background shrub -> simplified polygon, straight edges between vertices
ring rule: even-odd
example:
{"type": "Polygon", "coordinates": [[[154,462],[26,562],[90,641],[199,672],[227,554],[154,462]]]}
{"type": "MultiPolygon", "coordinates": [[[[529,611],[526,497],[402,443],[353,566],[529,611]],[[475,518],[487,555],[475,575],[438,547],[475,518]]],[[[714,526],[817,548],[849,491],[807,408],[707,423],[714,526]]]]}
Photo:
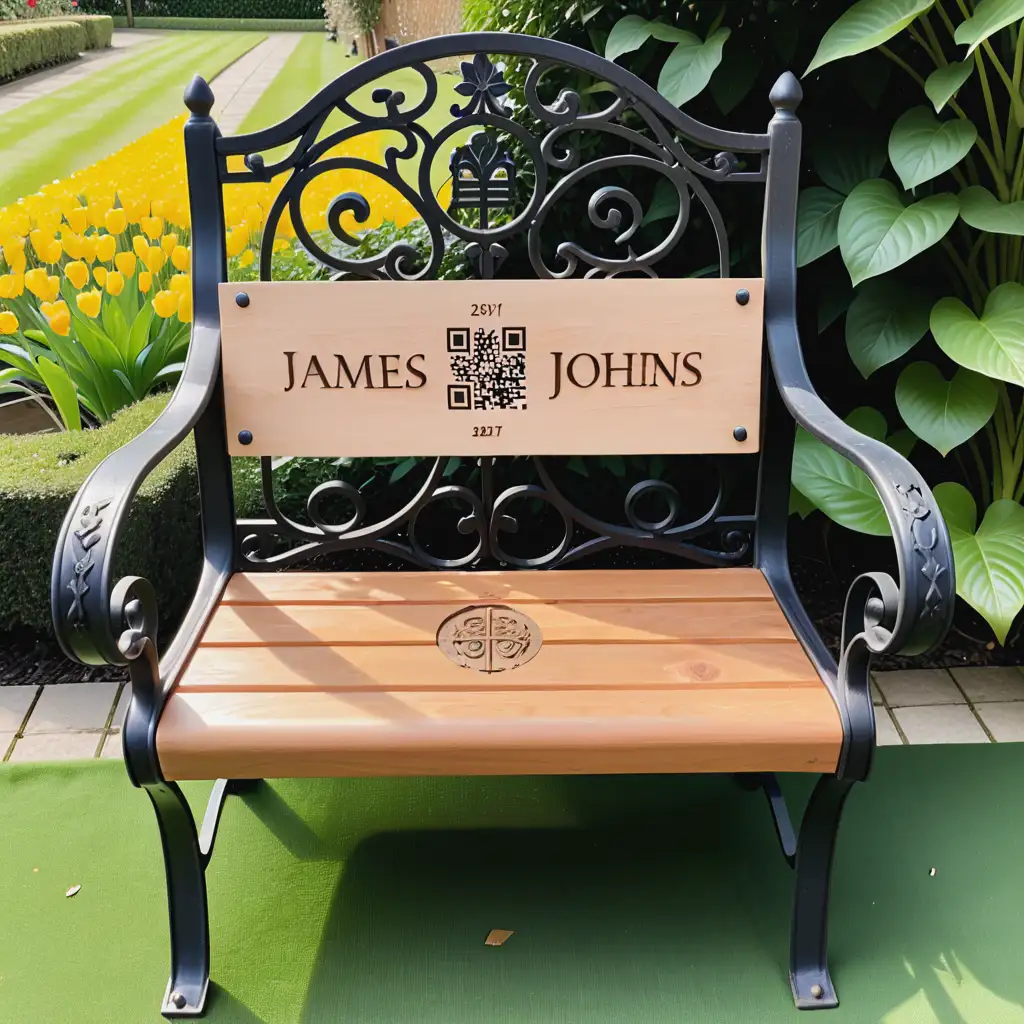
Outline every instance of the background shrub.
{"type": "Polygon", "coordinates": [[[29,71],[74,60],[86,46],[86,30],[80,25],[70,21],[49,21],[17,23],[0,25],[0,81],[12,78],[29,71]]]}
{"type": "MultiPolygon", "coordinates": [[[[253,18],[225,19],[162,17],[141,17],[135,16],[133,22],[134,28],[141,29],[189,30],[264,31],[322,31],[324,27],[323,20],[295,19],[259,19],[253,18]]],[[[112,19],[113,25],[118,28],[127,28],[127,17],[114,15],[112,19]]]]}
{"type": "Polygon", "coordinates": [[[84,49],[91,50],[111,47],[114,27],[113,19],[109,16],[103,15],[73,15],[60,18],[61,20],[73,22],[81,26],[85,33],[85,42],[84,49]]]}
{"type": "MultiPolygon", "coordinates": [[[[322,0],[133,0],[132,5],[134,17],[242,19],[269,19],[292,20],[314,19],[323,24],[322,0]]],[[[80,7],[84,12],[124,16],[127,14],[124,0],[81,0],[80,7]]]]}

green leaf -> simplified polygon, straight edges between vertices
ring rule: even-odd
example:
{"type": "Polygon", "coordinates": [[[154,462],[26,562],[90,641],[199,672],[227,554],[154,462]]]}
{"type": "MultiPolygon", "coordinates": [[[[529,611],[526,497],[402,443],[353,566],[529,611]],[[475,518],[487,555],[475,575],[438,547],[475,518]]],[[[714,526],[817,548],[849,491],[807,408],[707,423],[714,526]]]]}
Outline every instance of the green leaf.
{"type": "Polygon", "coordinates": [[[934,106],[935,112],[939,113],[954,96],[972,74],[976,63],[969,59],[962,62],[953,62],[932,72],[925,81],[925,93],[934,106]]]}
{"type": "Polygon", "coordinates": [[[135,364],[139,355],[147,345],[149,341],[150,329],[154,315],[151,302],[147,301],[135,317],[130,328],[128,346],[126,354],[126,361],[130,367],[135,364]]]}
{"type": "Polygon", "coordinates": [[[762,56],[747,45],[740,49],[730,45],[730,52],[713,74],[710,83],[710,94],[722,115],[729,115],[741,101],[749,94],[755,83],[762,66],[762,56]]]}
{"type": "Polygon", "coordinates": [[[930,326],[937,343],[948,356],[960,365],[989,377],[1024,386],[1024,286],[1014,282],[1006,282],[993,290],[988,297],[980,320],[961,300],[950,297],[939,300],[932,309],[930,326]]]}
{"type": "Polygon", "coordinates": [[[651,204],[643,218],[642,224],[647,225],[663,219],[674,218],[678,216],[680,205],[680,200],[678,192],[674,184],[666,178],[660,177],[654,188],[651,204]]]}
{"type": "Polygon", "coordinates": [[[679,107],[700,94],[707,85],[713,73],[721,62],[723,45],[730,35],[730,28],[720,27],[706,40],[702,42],[694,35],[693,42],[682,41],[675,46],[662,68],[657,87],[658,91],[672,104],[679,107]]]}
{"type": "Polygon", "coordinates": [[[845,196],[864,180],[878,177],[885,166],[887,159],[886,145],[877,136],[856,130],[839,129],[826,134],[811,150],[811,162],[815,171],[825,184],[845,196]]]}
{"type": "Polygon", "coordinates": [[[909,458],[917,442],[918,438],[911,430],[905,428],[895,432],[886,439],[886,443],[905,458],[909,458]]]}
{"type": "Polygon", "coordinates": [[[938,485],[934,492],[949,528],[955,564],[957,594],[987,620],[1000,644],[1004,644],[1013,621],[1024,605],[1024,507],[1009,499],[997,500],[987,509],[980,527],[976,529],[977,510],[973,497],[961,484],[947,482],[938,485]]]}
{"type": "Polygon", "coordinates": [[[975,7],[973,15],[958,26],[954,34],[955,43],[968,46],[968,57],[985,40],[994,33],[1024,18],[1024,0],[981,0],[975,7]]]}
{"type": "Polygon", "coordinates": [[[805,519],[817,509],[813,502],[802,494],[795,486],[791,486],[789,509],[790,514],[795,514],[799,515],[801,519],[805,519]]]}
{"type": "MultiPolygon", "coordinates": [[[[795,438],[792,473],[792,484],[810,501],[836,522],[858,532],[876,536],[888,536],[890,531],[883,507],[874,486],[861,470],[800,427],[795,438]]],[[[885,419],[873,409],[863,408],[854,411],[847,419],[847,423],[870,436],[885,435],[885,419]]]]}
{"type": "Polygon", "coordinates": [[[933,5],[934,0],[859,0],[836,20],[824,35],[810,64],[804,74],[806,75],[830,62],[873,49],[885,42],[911,24],[915,18],[933,5]]]}
{"type": "Polygon", "coordinates": [[[817,289],[818,295],[817,330],[820,335],[833,323],[847,311],[854,296],[854,292],[845,276],[840,274],[829,274],[817,289]]]}
{"type": "Polygon", "coordinates": [[[568,469],[585,477],[590,477],[584,460],[578,456],[571,456],[566,464],[568,469]]]}
{"type": "Polygon", "coordinates": [[[857,290],[846,319],[846,344],[852,361],[865,379],[878,369],[898,359],[916,345],[928,330],[931,301],[923,292],[887,278],[878,278],[866,282],[857,290]]]}
{"type": "Polygon", "coordinates": [[[414,457],[408,457],[395,465],[390,475],[389,482],[393,484],[401,479],[416,467],[419,460],[414,457]]]}
{"type": "Polygon", "coordinates": [[[119,306],[113,299],[108,297],[102,305],[101,320],[104,330],[119,352],[123,360],[127,361],[126,356],[129,339],[129,327],[119,306]]]}
{"type": "Polygon", "coordinates": [[[957,165],[973,146],[977,138],[977,130],[973,123],[960,119],[941,121],[925,106],[917,106],[905,112],[896,122],[890,135],[888,148],[890,160],[905,189],[910,190],[957,165]]]}
{"type": "Polygon", "coordinates": [[[803,267],[825,255],[839,245],[838,232],[839,217],[844,201],[844,195],[825,187],[815,186],[802,191],[799,195],[797,217],[797,267],[803,267]]]}
{"type": "Polygon", "coordinates": [[[958,369],[949,383],[931,362],[914,362],[903,370],[897,382],[895,397],[898,409],[905,423],[918,437],[945,456],[953,449],[975,435],[989,421],[997,406],[998,392],[996,384],[989,378],[963,368],[958,369]]]}
{"type": "Polygon", "coordinates": [[[701,39],[692,32],[671,26],[659,21],[651,21],[649,25],[652,37],[661,41],[676,43],[684,42],[690,45],[699,44],[701,39]]]}
{"type": "Polygon", "coordinates": [[[1002,203],[986,189],[981,186],[971,186],[960,192],[960,216],[967,224],[979,230],[997,234],[1024,236],[1024,201],[1009,203],[1002,203]]]}
{"type": "Polygon", "coordinates": [[[615,476],[622,477],[626,476],[626,464],[624,458],[620,455],[611,455],[602,457],[601,461],[606,468],[612,472],[615,476]]]}
{"type": "Polygon", "coordinates": [[[652,35],[652,24],[639,15],[627,15],[614,24],[610,32],[605,47],[605,58],[613,61],[623,54],[634,51],[640,47],[652,35]]]}
{"type": "Polygon", "coordinates": [[[54,401],[54,402],[67,430],[82,430],[80,408],[77,393],[73,382],[64,369],[45,357],[40,357],[36,362],[41,377],[54,401]]]}
{"type": "Polygon", "coordinates": [[[935,244],[948,232],[957,216],[959,205],[956,197],[948,193],[930,196],[904,208],[893,184],[882,179],[874,179],[862,183],[847,197],[840,214],[838,229],[840,249],[854,285],[894,269],[935,244]]]}

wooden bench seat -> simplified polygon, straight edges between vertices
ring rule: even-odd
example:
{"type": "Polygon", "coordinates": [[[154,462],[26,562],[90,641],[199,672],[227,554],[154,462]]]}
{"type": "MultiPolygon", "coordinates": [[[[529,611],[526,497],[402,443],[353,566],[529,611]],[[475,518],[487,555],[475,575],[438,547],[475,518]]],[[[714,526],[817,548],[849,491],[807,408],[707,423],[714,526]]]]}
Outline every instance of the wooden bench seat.
{"type": "Polygon", "coordinates": [[[237,574],[231,579],[160,719],[156,742],[164,775],[172,779],[377,775],[746,771],[835,771],[843,732],[835,703],[795,637],[759,569],[554,572],[543,573],[317,573],[237,574]],[[448,616],[462,608],[492,603],[525,613],[542,633],[542,647],[532,660],[507,671],[480,672],[458,665],[438,647],[437,631],[448,616]]]}

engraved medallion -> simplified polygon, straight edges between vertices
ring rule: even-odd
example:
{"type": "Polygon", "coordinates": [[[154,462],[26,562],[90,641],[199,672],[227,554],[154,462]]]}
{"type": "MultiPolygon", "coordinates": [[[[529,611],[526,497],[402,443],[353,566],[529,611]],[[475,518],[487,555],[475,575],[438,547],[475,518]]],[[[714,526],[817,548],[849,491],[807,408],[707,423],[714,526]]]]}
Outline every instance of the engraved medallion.
{"type": "Polygon", "coordinates": [[[536,623],[524,613],[504,605],[484,605],[463,608],[443,621],[437,633],[437,645],[452,661],[463,667],[490,673],[516,668],[531,660],[539,652],[542,642],[541,632],[536,623]]]}

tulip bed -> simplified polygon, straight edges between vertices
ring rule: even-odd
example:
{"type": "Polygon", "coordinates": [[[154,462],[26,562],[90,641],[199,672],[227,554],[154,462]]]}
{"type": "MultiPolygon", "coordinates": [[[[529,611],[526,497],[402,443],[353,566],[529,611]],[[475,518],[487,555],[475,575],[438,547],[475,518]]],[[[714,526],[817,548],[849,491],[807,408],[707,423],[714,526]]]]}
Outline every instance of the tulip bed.
{"type": "MultiPolygon", "coordinates": [[[[48,390],[65,429],[103,422],[162,384],[173,383],[183,366],[192,315],[189,213],[183,141],[183,114],[110,156],[22,198],[0,210],[0,359],[10,367],[0,371],[0,389],[48,390]]],[[[360,170],[336,170],[320,175],[304,190],[301,207],[304,223],[314,234],[327,232],[326,212],[332,198],[344,192],[357,191],[369,200],[372,216],[359,224],[346,213],[342,226],[351,233],[376,229],[386,222],[402,228],[419,216],[409,203],[376,176],[360,170]]],[[[225,190],[226,245],[232,277],[253,277],[266,218],[285,177],[274,182],[235,184],[225,190]]],[[[387,132],[372,132],[346,142],[329,153],[382,163],[383,148],[395,141],[387,132]]],[[[294,230],[286,211],[275,234],[274,253],[290,264],[292,277],[313,272],[303,254],[293,249],[294,230]]],[[[256,109],[249,120],[261,124],[268,112],[256,109]]],[[[437,107],[446,113],[452,97],[441,95],[437,107]]],[[[340,126],[332,119],[325,131],[340,126]]]]}

